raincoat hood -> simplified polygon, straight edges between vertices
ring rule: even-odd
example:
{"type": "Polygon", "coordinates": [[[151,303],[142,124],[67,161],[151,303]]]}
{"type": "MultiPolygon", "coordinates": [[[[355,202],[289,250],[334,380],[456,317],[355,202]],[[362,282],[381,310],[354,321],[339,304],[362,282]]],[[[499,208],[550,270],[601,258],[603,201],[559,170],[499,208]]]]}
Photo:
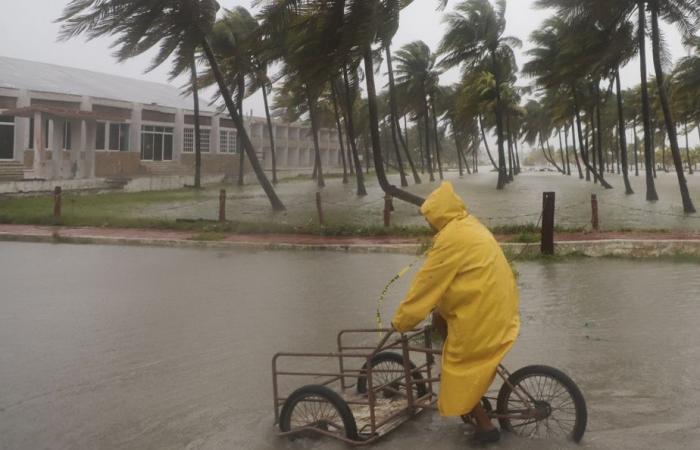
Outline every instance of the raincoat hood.
{"type": "Polygon", "coordinates": [[[453,186],[450,182],[443,182],[441,186],[431,193],[421,207],[421,213],[426,219],[437,231],[441,231],[447,224],[456,219],[464,218],[468,215],[468,211],[463,201],[455,192],[453,186]]]}

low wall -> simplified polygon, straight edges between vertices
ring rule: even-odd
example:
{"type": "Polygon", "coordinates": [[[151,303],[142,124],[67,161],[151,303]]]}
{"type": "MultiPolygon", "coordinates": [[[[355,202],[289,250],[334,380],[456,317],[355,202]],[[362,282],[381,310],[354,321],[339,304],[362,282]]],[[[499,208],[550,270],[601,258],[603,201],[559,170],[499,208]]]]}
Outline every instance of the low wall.
{"type": "Polygon", "coordinates": [[[103,179],[67,179],[65,180],[28,180],[20,181],[0,182],[0,194],[7,194],[39,192],[50,192],[54,191],[55,187],[60,186],[64,191],[71,190],[104,189],[109,187],[103,179]]]}
{"type": "MultiPolygon", "coordinates": [[[[126,192],[137,192],[181,189],[186,186],[190,186],[194,185],[194,175],[174,175],[175,176],[140,177],[130,180],[122,189],[126,192]]],[[[225,175],[222,174],[218,175],[203,175],[200,182],[204,185],[220,183],[224,181],[225,175]]]]}

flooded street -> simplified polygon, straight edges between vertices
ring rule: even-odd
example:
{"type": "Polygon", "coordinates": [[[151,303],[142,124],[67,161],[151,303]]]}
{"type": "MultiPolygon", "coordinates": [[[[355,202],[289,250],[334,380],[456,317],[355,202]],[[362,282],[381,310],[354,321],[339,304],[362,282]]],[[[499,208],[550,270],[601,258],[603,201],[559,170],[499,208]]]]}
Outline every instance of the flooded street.
{"type": "MultiPolygon", "coordinates": [[[[536,224],[541,212],[543,191],[556,192],[556,225],[575,229],[591,225],[590,195],[597,194],[599,202],[601,230],[635,229],[650,230],[696,230],[700,228],[700,217],[684,215],[677,180],[673,174],[659,173],[655,183],[661,200],[654,203],[645,201],[645,178],[640,176],[630,178],[635,195],[626,196],[621,176],[611,174],[605,175],[615,188],[607,191],[598,185],[579,180],[577,176],[565,177],[555,173],[524,172],[502,192],[495,189],[497,175],[486,168],[477,175],[466,175],[461,179],[455,171],[444,174],[465,201],[471,212],[489,226],[521,224],[536,224]]],[[[231,218],[246,222],[271,222],[298,226],[317,222],[315,194],[318,189],[312,181],[283,181],[276,190],[288,209],[286,213],[272,213],[268,201],[260,187],[252,184],[241,188],[228,184],[224,186],[229,196],[227,210],[231,218]]],[[[343,185],[340,179],[330,178],[322,192],[323,203],[327,223],[360,226],[381,226],[383,222],[384,195],[373,176],[369,176],[367,184],[368,196],[357,198],[354,183],[343,185]]],[[[149,206],[123,213],[140,218],[151,218],[175,220],[179,218],[216,220],[218,212],[218,188],[202,193],[200,200],[149,206]]],[[[412,205],[397,201],[392,215],[394,223],[405,226],[413,225],[424,226],[424,219],[412,205]]],[[[438,186],[438,182],[428,184],[427,178],[423,184],[409,186],[409,190],[425,197],[438,186]]],[[[688,177],[688,186],[694,199],[700,199],[700,174],[688,177]]],[[[395,176],[393,180],[398,185],[399,181],[395,176]]]]}
{"type": "MultiPolygon", "coordinates": [[[[405,256],[299,252],[256,252],[0,243],[0,449],[339,449],[345,446],[326,440],[287,441],[274,435],[270,360],[277,351],[332,351],[338,329],[374,327],[377,298],[388,279],[414,258],[405,256]]],[[[581,445],[529,440],[507,436],[495,449],[555,449],[564,448],[617,449],[697,449],[700,364],[700,268],[698,264],[600,259],[553,263],[529,262],[518,263],[523,333],[505,364],[512,370],[530,364],[548,364],[564,370],[580,385],[589,405],[589,429],[581,445]]],[[[464,449],[470,430],[457,419],[445,420],[430,412],[408,423],[373,448],[390,450],[419,448],[464,449]]],[[[409,282],[409,276],[395,285],[383,309],[386,324],[409,282]]]]}

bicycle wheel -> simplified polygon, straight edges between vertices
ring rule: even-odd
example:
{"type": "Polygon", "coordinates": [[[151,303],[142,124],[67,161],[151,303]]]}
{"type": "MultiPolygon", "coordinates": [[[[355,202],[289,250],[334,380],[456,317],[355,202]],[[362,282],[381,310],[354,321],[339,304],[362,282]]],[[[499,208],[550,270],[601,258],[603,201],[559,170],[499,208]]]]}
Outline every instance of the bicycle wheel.
{"type": "Polygon", "coordinates": [[[309,434],[316,434],[311,429],[316,429],[333,434],[346,437],[351,440],[357,440],[358,436],[356,423],[351,410],[342,397],[327,387],[319,385],[308,385],[294,391],[286,400],[280,413],[279,425],[282,432],[309,430],[309,434]]]}
{"type": "Polygon", "coordinates": [[[509,379],[509,383],[504,383],[499,392],[497,402],[497,411],[499,415],[512,416],[498,419],[502,429],[522,436],[540,438],[561,437],[570,438],[577,443],[582,439],[587,425],[587,410],[585,400],[577,385],[565,374],[557,369],[545,366],[528,366],[513,373],[509,379]],[[527,398],[527,404],[514,392],[511,385],[527,398]],[[530,414],[529,406],[533,410],[530,414]]]}
{"type": "MultiPolygon", "coordinates": [[[[394,390],[405,393],[404,357],[400,354],[391,352],[382,352],[375,355],[371,361],[373,386],[379,386],[388,385],[394,390]]],[[[420,372],[413,372],[412,378],[418,383],[413,385],[414,398],[419,398],[425,396],[427,392],[426,384],[420,382],[423,378],[420,372]]],[[[361,394],[367,394],[367,377],[361,374],[357,380],[357,392],[361,394]]],[[[389,389],[383,391],[384,397],[389,398],[395,394],[389,389]]],[[[367,371],[368,366],[367,361],[361,369],[363,374],[367,371]]],[[[409,366],[412,370],[416,368],[415,364],[409,361],[409,366]]]]}

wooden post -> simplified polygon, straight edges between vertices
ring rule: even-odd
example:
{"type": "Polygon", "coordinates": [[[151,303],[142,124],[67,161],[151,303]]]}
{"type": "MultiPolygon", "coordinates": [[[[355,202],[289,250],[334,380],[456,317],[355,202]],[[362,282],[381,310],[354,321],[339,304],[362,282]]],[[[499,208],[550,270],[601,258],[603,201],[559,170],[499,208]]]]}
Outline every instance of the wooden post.
{"type": "Polygon", "coordinates": [[[554,255],[554,234],[555,192],[545,192],[543,195],[542,231],[541,244],[541,253],[544,255],[554,255]]]}
{"type": "Polygon", "coordinates": [[[385,202],[383,214],[384,220],[384,226],[388,228],[391,224],[391,213],[393,210],[393,199],[391,195],[387,194],[385,197],[385,202]]]}
{"type": "Polygon", "coordinates": [[[593,230],[598,231],[599,229],[599,215],[597,195],[592,193],[591,197],[592,219],[592,226],[593,230]]]}
{"type": "Polygon", "coordinates": [[[220,190],[219,203],[219,222],[225,222],[226,220],[226,190],[222,189],[220,190]]]}
{"type": "Polygon", "coordinates": [[[54,192],[54,206],[53,213],[54,219],[60,219],[62,214],[62,189],[60,186],[56,186],[54,192]]]}
{"type": "Polygon", "coordinates": [[[321,194],[322,193],[318,192],[316,194],[316,203],[319,221],[320,226],[325,224],[323,211],[322,207],[321,194]]]}

